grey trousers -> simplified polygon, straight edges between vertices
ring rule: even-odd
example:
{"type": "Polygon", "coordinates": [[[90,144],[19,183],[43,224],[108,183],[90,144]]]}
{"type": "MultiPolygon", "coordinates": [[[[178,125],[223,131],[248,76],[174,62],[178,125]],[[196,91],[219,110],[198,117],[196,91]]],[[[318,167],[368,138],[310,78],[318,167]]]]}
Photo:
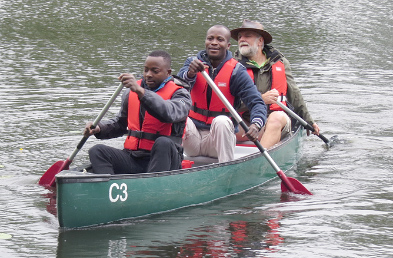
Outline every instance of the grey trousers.
{"type": "Polygon", "coordinates": [[[224,162],[234,160],[234,152],[236,143],[236,139],[234,131],[234,126],[230,118],[226,116],[218,116],[213,119],[210,130],[199,130],[190,118],[187,119],[185,136],[183,138],[183,145],[186,155],[193,157],[194,156],[206,156],[216,158],[218,158],[219,162],[224,162]]]}

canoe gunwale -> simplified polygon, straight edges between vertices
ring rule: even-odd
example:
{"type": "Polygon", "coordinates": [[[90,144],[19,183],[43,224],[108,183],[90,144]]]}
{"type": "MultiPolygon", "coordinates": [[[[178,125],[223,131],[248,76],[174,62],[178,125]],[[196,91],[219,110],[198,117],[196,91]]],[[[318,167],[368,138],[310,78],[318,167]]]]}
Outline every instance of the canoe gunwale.
{"type": "Polygon", "coordinates": [[[108,174],[96,174],[71,170],[57,176],[56,177],[57,183],[77,183],[98,182],[102,182],[111,180],[132,179],[148,178],[157,177],[161,177],[175,175],[192,173],[208,169],[226,166],[241,163],[248,160],[257,158],[263,154],[259,153],[256,153],[254,154],[250,154],[232,161],[223,163],[215,163],[203,165],[185,169],[181,169],[169,171],[156,172],[150,173],[126,174],[118,174],[114,175],[108,174]]]}
{"type": "MultiPolygon", "coordinates": [[[[56,175],[56,182],[61,184],[74,183],[85,183],[104,182],[112,180],[133,179],[147,178],[156,177],[160,177],[183,174],[192,173],[208,169],[227,166],[242,163],[251,159],[255,159],[264,155],[258,150],[258,152],[252,153],[236,159],[231,161],[220,163],[214,163],[192,167],[191,168],[157,172],[149,173],[127,174],[117,174],[113,175],[109,174],[95,174],[84,171],[87,166],[83,166],[75,168],[71,170],[64,171],[56,175]]],[[[291,136],[284,139],[267,151],[270,153],[277,151],[284,147],[288,141],[290,141],[297,136],[300,132],[300,126],[296,127],[296,131],[291,134],[291,136]]]]}

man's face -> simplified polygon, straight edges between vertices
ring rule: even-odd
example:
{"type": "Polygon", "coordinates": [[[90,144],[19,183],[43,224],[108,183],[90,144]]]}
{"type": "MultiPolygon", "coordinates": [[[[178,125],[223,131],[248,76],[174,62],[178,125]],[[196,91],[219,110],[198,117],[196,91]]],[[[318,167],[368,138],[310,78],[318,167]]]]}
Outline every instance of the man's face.
{"type": "Polygon", "coordinates": [[[224,59],[226,55],[226,51],[228,50],[230,46],[229,39],[230,32],[225,29],[226,28],[216,27],[211,27],[207,32],[207,33],[205,41],[205,45],[207,53],[210,59],[215,60],[222,60],[224,59]]]}
{"type": "Polygon", "coordinates": [[[160,86],[161,83],[171,74],[171,70],[168,66],[163,57],[158,57],[148,56],[145,62],[143,75],[146,83],[150,89],[154,89],[160,86]]]}
{"type": "Polygon", "coordinates": [[[249,31],[242,31],[244,32],[239,32],[238,37],[238,46],[240,54],[249,58],[255,56],[257,52],[259,47],[263,48],[263,43],[264,45],[263,38],[259,34],[249,31]]]}

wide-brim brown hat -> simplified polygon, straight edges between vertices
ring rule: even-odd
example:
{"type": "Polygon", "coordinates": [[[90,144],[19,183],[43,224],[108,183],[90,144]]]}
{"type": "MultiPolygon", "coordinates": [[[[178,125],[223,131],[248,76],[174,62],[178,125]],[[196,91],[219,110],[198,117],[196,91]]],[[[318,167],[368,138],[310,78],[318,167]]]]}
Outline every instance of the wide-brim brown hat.
{"type": "Polygon", "coordinates": [[[231,37],[237,41],[239,32],[244,31],[252,31],[259,34],[260,35],[264,38],[264,43],[267,44],[271,43],[272,41],[272,36],[266,31],[261,23],[252,21],[245,19],[241,27],[231,30],[231,37]]]}

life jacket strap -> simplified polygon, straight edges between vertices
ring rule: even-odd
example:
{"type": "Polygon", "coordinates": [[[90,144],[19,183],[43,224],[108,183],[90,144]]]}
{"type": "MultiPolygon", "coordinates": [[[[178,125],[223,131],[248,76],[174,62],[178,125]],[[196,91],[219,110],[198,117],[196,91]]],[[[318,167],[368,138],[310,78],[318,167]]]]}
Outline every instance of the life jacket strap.
{"type": "Polygon", "coordinates": [[[199,108],[195,105],[194,104],[191,108],[191,110],[202,115],[206,117],[215,117],[220,115],[224,115],[230,117],[232,117],[231,113],[226,111],[225,112],[225,108],[222,109],[222,111],[212,111],[200,108],[199,108]]]}
{"type": "Polygon", "coordinates": [[[177,144],[182,144],[182,137],[170,136],[169,136],[158,134],[149,133],[141,131],[129,130],[128,131],[128,137],[130,136],[135,137],[141,139],[145,139],[149,140],[154,141],[158,138],[162,136],[167,137],[177,144]]]}

